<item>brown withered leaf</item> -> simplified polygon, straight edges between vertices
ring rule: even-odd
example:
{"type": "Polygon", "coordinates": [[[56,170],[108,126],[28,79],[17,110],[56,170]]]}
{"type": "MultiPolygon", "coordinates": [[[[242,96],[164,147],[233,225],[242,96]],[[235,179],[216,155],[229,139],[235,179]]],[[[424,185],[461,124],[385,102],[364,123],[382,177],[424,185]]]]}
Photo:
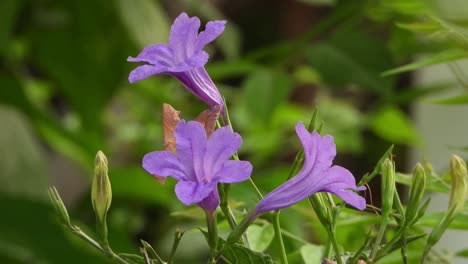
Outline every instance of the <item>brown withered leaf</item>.
{"type": "Polygon", "coordinates": [[[208,138],[211,134],[212,134],[215,129],[216,125],[216,122],[219,117],[221,109],[221,105],[215,105],[217,106],[213,106],[199,114],[194,120],[202,124],[202,125],[205,129],[208,138]]]}
{"type": "Polygon", "coordinates": [[[173,108],[171,105],[164,103],[163,106],[163,125],[164,143],[164,147],[166,151],[169,151],[175,153],[176,149],[176,140],[174,134],[174,132],[180,120],[179,114],[180,112],[173,108]]]}

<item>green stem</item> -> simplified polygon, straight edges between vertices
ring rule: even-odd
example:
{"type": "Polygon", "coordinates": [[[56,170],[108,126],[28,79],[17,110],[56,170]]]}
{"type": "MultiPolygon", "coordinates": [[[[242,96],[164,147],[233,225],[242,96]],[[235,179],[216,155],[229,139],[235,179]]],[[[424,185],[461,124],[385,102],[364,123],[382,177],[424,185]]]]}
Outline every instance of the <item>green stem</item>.
{"type": "Polygon", "coordinates": [[[168,263],[173,263],[173,257],[174,257],[180,241],[183,235],[183,232],[178,229],[177,229],[174,235],[174,239],[171,251],[169,257],[168,263]]]}
{"type": "Polygon", "coordinates": [[[217,229],[216,216],[214,212],[212,213],[208,212],[207,211],[206,216],[208,231],[208,240],[210,248],[211,258],[211,262],[214,259],[217,253],[217,244],[218,240],[217,229]]]}
{"type": "Polygon", "coordinates": [[[369,258],[373,261],[379,248],[381,242],[385,233],[388,222],[389,215],[388,214],[386,215],[382,215],[382,221],[380,226],[378,235],[374,244],[371,251],[369,258]]]}
{"type": "Polygon", "coordinates": [[[281,232],[281,230],[279,218],[280,213],[279,211],[275,211],[273,214],[273,224],[275,235],[276,238],[280,246],[280,251],[281,263],[284,264],[288,264],[287,256],[281,232]]]}
{"type": "Polygon", "coordinates": [[[329,240],[330,240],[332,246],[335,253],[335,258],[337,262],[337,264],[343,264],[343,262],[340,250],[336,238],[335,229],[333,225],[332,227],[328,229],[329,240]]]}

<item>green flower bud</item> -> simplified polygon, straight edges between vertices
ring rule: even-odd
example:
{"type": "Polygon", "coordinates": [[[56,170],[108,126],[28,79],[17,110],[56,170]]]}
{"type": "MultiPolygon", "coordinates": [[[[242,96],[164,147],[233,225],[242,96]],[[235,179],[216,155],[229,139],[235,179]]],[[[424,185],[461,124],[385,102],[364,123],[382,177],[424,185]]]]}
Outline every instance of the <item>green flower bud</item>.
{"type": "Polygon", "coordinates": [[[382,215],[387,216],[391,213],[393,205],[394,196],[395,190],[395,166],[394,162],[387,158],[384,162],[382,166],[382,180],[381,184],[382,192],[382,215]]]}
{"type": "Polygon", "coordinates": [[[448,211],[450,212],[453,211],[453,217],[463,209],[467,191],[467,168],[466,164],[463,159],[453,154],[450,164],[450,168],[451,182],[452,186],[450,194],[449,207],[448,211]]]}
{"type": "Polygon", "coordinates": [[[112,198],[112,193],[110,181],[108,175],[108,163],[106,157],[102,151],[98,151],[95,159],[95,163],[94,176],[92,184],[91,195],[92,204],[99,224],[105,223],[106,219],[107,212],[110,207],[112,198]]]}
{"type": "Polygon", "coordinates": [[[426,176],[424,167],[418,163],[415,168],[413,172],[412,182],[410,190],[409,198],[406,213],[406,222],[410,223],[417,218],[417,214],[419,207],[420,202],[423,196],[426,184],[426,176]]]}
{"type": "Polygon", "coordinates": [[[53,186],[48,189],[49,196],[56,211],[57,215],[62,223],[63,224],[70,227],[71,225],[69,216],[66,208],[57,190],[54,186],[53,186]]]}

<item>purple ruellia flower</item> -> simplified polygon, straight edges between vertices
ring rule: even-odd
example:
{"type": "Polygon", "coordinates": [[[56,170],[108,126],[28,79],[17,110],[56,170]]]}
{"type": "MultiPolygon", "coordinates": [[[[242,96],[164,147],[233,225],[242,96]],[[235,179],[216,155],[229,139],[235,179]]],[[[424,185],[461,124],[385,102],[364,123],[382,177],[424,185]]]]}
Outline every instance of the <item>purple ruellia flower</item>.
{"type": "Polygon", "coordinates": [[[242,142],[240,135],[233,132],[229,126],[223,127],[214,131],[208,139],[205,131],[202,125],[195,121],[186,122],[182,120],[178,124],[174,132],[176,140],[176,155],[168,151],[157,151],[146,154],[143,159],[143,168],[152,174],[162,177],[170,176],[178,180],[175,190],[177,196],[181,202],[187,205],[196,204],[208,212],[213,212],[219,204],[219,198],[217,188],[217,182],[228,183],[232,183],[244,181],[250,177],[252,170],[252,166],[249,162],[229,159],[239,148],[242,142]]]}
{"type": "Polygon", "coordinates": [[[129,81],[133,83],[157,74],[168,74],[173,76],[179,80],[189,91],[209,105],[224,105],[222,97],[217,88],[207,73],[204,67],[209,57],[207,53],[201,49],[216,38],[223,32],[226,21],[212,21],[207,23],[204,31],[199,33],[200,21],[196,16],[191,18],[185,13],[181,13],[175,20],[171,28],[169,39],[169,45],[164,43],[151,45],[144,48],[136,58],[130,57],[126,61],[133,62],[143,62],[147,64],[138,67],[131,72],[129,76],[129,81]]]}
{"type": "Polygon", "coordinates": [[[304,148],[305,158],[303,167],[299,173],[294,177],[287,181],[267,195],[258,203],[253,215],[255,216],[269,211],[276,210],[290,206],[318,192],[328,192],[333,193],[349,204],[361,210],[365,208],[366,203],[364,198],[353,192],[353,190],[365,190],[365,187],[357,187],[353,175],[346,169],[340,166],[332,166],[332,162],[336,154],[336,147],[333,141],[333,137],[328,135],[322,137],[316,132],[309,133],[300,121],[296,126],[296,131],[304,148]]]}

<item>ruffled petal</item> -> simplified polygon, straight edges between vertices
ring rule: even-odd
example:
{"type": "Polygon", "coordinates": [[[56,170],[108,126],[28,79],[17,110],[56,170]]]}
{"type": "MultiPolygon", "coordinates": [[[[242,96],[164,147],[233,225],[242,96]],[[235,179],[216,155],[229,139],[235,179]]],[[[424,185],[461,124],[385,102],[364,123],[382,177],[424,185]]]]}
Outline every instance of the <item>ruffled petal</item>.
{"type": "Polygon", "coordinates": [[[241,182],[247,180],[251,175],[253,167],[250,162],[246,161],[233,160],[229,160],[224,163],[222,167],[213,178],[214,180],[225,183],[232,183],[241,182]]]}
{"type": "Polygon", "coordinates": [[[145,155],[143,158],[142,167],[151,174],[156,175],[160,177],[164,177],[171,176],[178,180],[186,180],[187,178],[183,165],[173,153],[166,151],[155,151],[145,155]]]}
{"type": "Polygon", "coordinates": [[[173,54],[172,49],[166,44],[153,44],[155,45],[150,45],[146,47],[135,57],[129,57],[126,61],[133,62],[146,62],[155,65],[169,67],[174,65],[173,54]]]}
{"type": "Polygon", "coordinates": [[[200,33],[196,41],[196,45],[195,48],[196,50],[200,50],[204,48],[204,46],[211,42],[215,39],[224,31],[225,27],[226,21],[211,21],[207,23],[207,24],[204,31],[200,33]]]}
{"type": "Polygon", "coordinates": [[[363,190],[367,189],[363,186],[359,187],[356,186],[355,179],[351,172],[344,168],[340,166],[332,166],[328,171],[326,176],[324,177],[325,181],[323,186],[320,191],[330,192],[338,196],[347,203],[360,210],[365,209],[366,205],[366,200],[362,197],[354,192],[353,190],[363,190]]]}
{"type": "Polygon", "coordinates": [[[189,205],[201,202],[204,199],[216,188],[216,183],[202,183],[190,181],[179,181],[175,187],[175,192],[179,200],[186,205],[189,205]]]}
{"type": "Polygon", "coordinates": [[[225,126],[214,131],[210,137],[207,142],[205,156],[204,154],[203,168],[205,180],[206,181],[210,182],[222,167],[225,162],[238,150],[242,142],[242,140],[239,134],[233,132],[230,126],[225,126]]]}
{"type": "Polygon", "coordinates": [[[202,51],[198,51],[193,54],[193,55],[181,62],[169,68],[168,67],[168,71],[173,72],[183,72],[195,69],[201,67],[202,67],[207,63],[209,56],[206,52],[202,51]]]}
{"type": "Polygon", "coordinates": [[[189,180],[194,181],[201,181],[200,177],[203,175],[203,158],[206,144],[207,140],[205,131],[201,124],[195,121],[190,121],[186,123],[183,119],[179,123],[174,133],[176,140],[176,148],[177,156],[183,165],[187,173],[189,180]]]}
{"type": "Polygon", "coordinates": [[[171,28],[169,39],[170,46],[173,50],[175,62],[177,64],[192,56],[195,51],[195,46],[197,38],[200,25],[200,20],[196,17],[191,18],[185,13],[181,13],[175,20],[171,28]]]}
{"type": "Polygon", "coordinates": [[[165,72],[167,68],[150,65],[143,65],[136,68],[131,72],[130,71],[129,77],[128,79],[130,83],[134,83],[143,79],[145,79],[153,75],[160,74],[165,72]]]}

